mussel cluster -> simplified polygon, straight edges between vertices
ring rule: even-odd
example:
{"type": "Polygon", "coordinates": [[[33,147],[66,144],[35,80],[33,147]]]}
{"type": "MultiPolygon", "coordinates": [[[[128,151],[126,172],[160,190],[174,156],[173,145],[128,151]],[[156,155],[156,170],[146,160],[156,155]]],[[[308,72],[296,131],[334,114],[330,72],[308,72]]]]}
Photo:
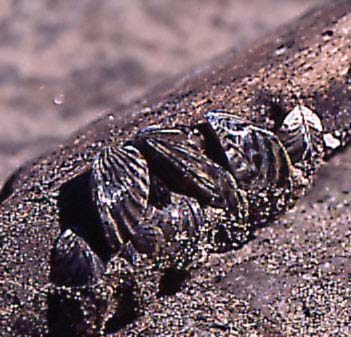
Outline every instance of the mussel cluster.
{"type": "Polygon", "coordinates": [[[84,239],[73,225],[62,232],[55,245],[51,262],[51,279],[56,285],[64,287],[94,286],[109,273],[107,265],[118,258],[123,261],[116,279],[118,287],[129,282],[133,272],[127,273],[120,269],[128,266],[142,268],[141,261],[158,270],[191,268],[199,263],[210,252],[222,252],[239,248],[248,241],[257,226],[262,226],[293,204],[294,200],[303,193],[319,166],[324,155],[323,128],[318,115],[305,106],[298,106],[289,113],[274,133],[246,121],[231,113],[220,110],[209,110],[196,125],[177,125],[170,127],[155,125],[142,129],[131,139],[122,144],[109,145],[96,155],[88,181],[92,207],[96,207],[99,216],[98,225],[106,254],[102,257],[100,253],[84,239]]]}

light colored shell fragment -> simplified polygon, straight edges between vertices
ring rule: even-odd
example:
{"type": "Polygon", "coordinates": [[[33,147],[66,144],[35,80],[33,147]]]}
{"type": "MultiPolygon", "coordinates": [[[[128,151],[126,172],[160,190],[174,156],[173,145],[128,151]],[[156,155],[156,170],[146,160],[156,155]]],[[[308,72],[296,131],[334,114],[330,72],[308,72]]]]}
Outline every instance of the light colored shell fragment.
{"type": "Polygon", "coordinates": [[[339,139],[334,136],[334,135],[330,133],[326,133],[323,138],[326,147],[331,149],[334,150],[341,146],[341,143],[339,139]]]}

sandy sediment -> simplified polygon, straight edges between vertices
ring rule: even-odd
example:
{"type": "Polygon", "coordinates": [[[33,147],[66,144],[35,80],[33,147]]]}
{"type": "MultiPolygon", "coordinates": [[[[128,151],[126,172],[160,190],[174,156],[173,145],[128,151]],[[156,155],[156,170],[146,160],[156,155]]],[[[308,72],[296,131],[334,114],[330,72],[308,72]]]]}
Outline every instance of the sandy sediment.
{"type": "Polygon", "coordinates": [[[233,1],[152,1],[97,1],[91,0],[71,3],[64,1],[39,0],[34,1],[0,2],[1,43],[0,48],[0,184],[17,167],[43,152],[54,147],[74,131],[103,114],[108,110],[128,103],[168,77],[178,74],[200,64],[229,49],[239,50],[248,46],[254,40],[297,16],[315,4],[324,2],[320,0],[299,1],[295,0],[281,1],[277,7],[275,0],[233,1]]]}
{"type": "MultiPolygon", "coordinates": [[[[34,2],[20,1],[10,5],[1,4],[2,39],[0,65],[1,105],[0,159],[0,181],[16,166],[58,143],[80,126],[89,122],[112,107],[126,104],[164,79],[205,61],[232,46],[237,50],[248,46],[253,40],[299,14],[312,5],[323,1],[301,1],[287,0],[278,5],[274,0],[254,1],[195,1],[190,4],[184,1],[166,1],[160,6],[157,1],[134,2],[87,1],[79,3],[73,11],[65,2],[43,0],[34,2]]],[[[145,315],[115,334],[115,336],[306,336],[351,336],[350,308],[351,208],[351,149],[335,157],[322,168],[312,190],[295,208],[274,224],[256,232],[256,239],[238,251],[211,257],[203,268],[194,272],[192,279],[186,283],[181,291],[172,296],[162,297],[146,308],[145,315]]]]}

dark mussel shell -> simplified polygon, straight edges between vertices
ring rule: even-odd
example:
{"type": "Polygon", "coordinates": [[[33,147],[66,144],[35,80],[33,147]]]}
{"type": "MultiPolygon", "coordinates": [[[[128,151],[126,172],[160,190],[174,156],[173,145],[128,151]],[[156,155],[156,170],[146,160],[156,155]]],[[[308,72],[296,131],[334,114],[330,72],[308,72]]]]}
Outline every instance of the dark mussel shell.
{"type": "Polygon", "coordinates": [[[161,211],[154,208],[150,207],[148,212],[145,217],[142,218],[139,223],[136,227],[136,234],[131,240],[136,250],[140,253],[145,254],[149,257],[154,257],[160,253],[160,248],[164,243],[165,239],[164,234],[161,229],[157,225],[155,221],[160,215],[161,211]]]}
{"type": "Polygon", "coordinates": [[[74,233],[71,229],[66,229],[59,237],[54,247],[51,258],[51,267],[50,278],[53,283],[60,286],[81,286],[94,283],[101,277],[104,272],[104,266],[99,257],[95,254],[87,243],[80,237],[74,233]]]}
{"type": "Polygon", "coordinates": [[[227,157],[229,169],[237,179],[239,184],[249,188],[256,185],[258,188],[270,185],[283,186],[288,186],[291,173],[291,163],[284,147],[277,136],[266,130],[255,126],[248,122],[243,120],[232,114],[221,111],[210,111],[205,116],[208,122],[214,130],[227,157]]]}
{"type": "Polygon", "coordinates": [[[227,158],[227,168],[235,177],[240,187],[247,191],[249,195],[251,219],[254,223],[264,221],[278,213],[288,206],[290,197],[292,190],[292,176],[293,174],[291,162],[288,154],[278,137],[271,132],[255,126],[251,123],[243,120],[232,114],[227,112],[215,110],[216,111],[210,111],[204,116],[218,138],[221,146],[227,158]]]}
{"type": "Polygon", "coordinates": [[[150,182],[147,162],[138,150],[130,145],[122,147],[108,147],[101,151],[95,159],[92,171],[92,185],[93,197],[98,207],[106,240],[110,248],[115,252],[124,244],[137,234],[136,227],[139,221],[144,215],[146,211],[148,202],[150,182]]]}
{"type": "Polygon", "coordinates": [[[167,260],[177,265],[180,259],[186,260],[184,255],[192,256],[194,248],[198,243],[198,237],[199,229],[202,223],[202,211],[200,206],[196,199],[171,193],[171,198],[170,203],[161,210],[150,207],[144,218],[142,218],[136,228],[137,235],[133,236],[131,241],[136,250],[140,253],[146,254],[151,258],[156,258],[160,261],[167,260]]]}
{"type": "Polygon", "coordinates": [[[201,248],[202,240],[200,240],[201,231],[204,231],[204,219],[203,212],[200,205],[196,199],[185,196],[178,195],[173,192],[171,200],[171,204],[163,209],[161,215],[156,221],[157,225],[161,229],[164,234],[165,242],[162,248],[163,254],[166,258],[163,261],[168,268],[174,268],[181,269],[186,268],[191,262],[197,262],[201,248]]]}
{"type": "Polygon", "coordinates": [[[199,202],[203,204],[221,208],[236,209],[240,198],[238,196],[239,191],[235,178],[219,165],[202,153],[201,148],[196,148],[194,144],[201,144],[193,140],[196,136],[192,131],[181,129],[161,129],[153,126],[142,130],[136,135],[135,145],[142,153],[148,161],[151,173],[158,177],[174,192],[196,198],[199,202]]]}

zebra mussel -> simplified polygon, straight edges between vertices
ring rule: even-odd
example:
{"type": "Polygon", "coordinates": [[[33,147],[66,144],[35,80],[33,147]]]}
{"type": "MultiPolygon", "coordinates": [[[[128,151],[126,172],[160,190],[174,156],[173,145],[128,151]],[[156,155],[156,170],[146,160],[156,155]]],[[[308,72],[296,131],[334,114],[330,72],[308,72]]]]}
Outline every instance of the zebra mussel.
{"type": "Polygon", "coordinates": [[[284,209],[284,205],[288,206],[288,202],[292,187],[291,181],[292,173],[292,168],[289,155],[277,136],[267,130],[255,126],[250,123],[228,113],[215,111],[211,111],[204,115],[219,139],[219,142],[226,156],[226,166],[228,170],[237,180],[240,187],[248,193],[250,217],[251,224],[265,223],[269,217],[273,217],[284,209]]]}
{"type": "Polygon", "coordinates": [[[304,193],[306,188],[309,184],[314,175],[319,168],[324,154],[324,149],[325,145],[323,137],[323,127],[320,119],[317,114],[310,109],[304,106],[296,106],[285,118],[278,132],[278,134],[288,152],[294,166],[295,172],[292,176],[295,180],[297,195],[298,196],[304,193]]]}
{"type": "Polygon", "coordinates": [[[287,208],[291,207],[296,196],[304,192],[307,180],[311,179],[321,164],[324,153],[323,130],[321,121],[317,114],[307,107],[298,106],[285,116],[281,126],[275,133],[257,126],[229,112],[218,110],[208,111],[196,125],[176,125],[171,127],[151,126],[141,130],[134,137],[123,144],[109,145],[97,154],[88,177],[89,203],[97,211],[96,227],[103,240],[102,246],[109,254],[103,254],[90,244],[94,238],[87,242],[75,225],[64,229],[53,250],[51,280],[59,286],[72,287],[92,286],[107,275],[111,261],[121,260],[117,278],[118,285],[127,284],[133,276],[140,282],[147,281],[129,271],[124,273],[125,266],[142,269],[141,273],[145,276],[147,271],[188,270],[201,263],[209,252],[222,252],[239,248],[248,241],[257,226],[265,224],[287,208]]]}

